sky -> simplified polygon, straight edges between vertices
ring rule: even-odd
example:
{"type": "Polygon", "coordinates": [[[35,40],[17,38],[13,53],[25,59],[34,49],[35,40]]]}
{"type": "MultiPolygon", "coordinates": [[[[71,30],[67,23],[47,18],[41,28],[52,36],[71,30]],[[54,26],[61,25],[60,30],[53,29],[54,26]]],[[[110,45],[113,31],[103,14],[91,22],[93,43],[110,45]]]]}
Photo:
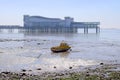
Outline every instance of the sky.
{"type": "Polygon", "coordinates": [[[29,15],[34,16],[32,15],[43,16],[53,18],[60,18],[64,19],[65,16],[69,16],[74,18],[74,21],[81,22],[99,22],[101,23],[100,27],[103,28],[120,28],[120,0],[0,0],[0,25],[19,25],[23,26],[23,15],[29,15]]]}

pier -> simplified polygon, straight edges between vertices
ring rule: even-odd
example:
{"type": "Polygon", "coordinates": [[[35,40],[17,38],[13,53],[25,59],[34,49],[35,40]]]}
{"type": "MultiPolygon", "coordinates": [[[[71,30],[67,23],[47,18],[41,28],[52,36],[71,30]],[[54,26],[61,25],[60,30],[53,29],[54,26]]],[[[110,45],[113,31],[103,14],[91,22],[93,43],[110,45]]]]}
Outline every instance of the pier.
{"type": "Polygon", "coordinates": [[[30,27],[32,28],[28,27],[16,26],[12,26],[8,25],[10,26],[0,26],[0,32],[4,29],[8,29],[10,33],[11,32],[13,31],[11,30],[17,29],[21,31],[38,31],[44,33],[77,33],[78,31],[78,29],[83,29],[84,33],[84,34],[88,34],[89,33],[89,29],[95,29],[95,31],[97,34],[100,33],[100,27],[96,26],[90,27],[92,26],[86,27],[30,27]]]}
{"type": "Polygon", "coordinates": [[[64,19],[56,18],[51,18],[40,16],[34,16],[24,15],[23,17],[23,21],[24,25],[23,23],[24,26],[14,25],[0,25],[0,30],[3,29],[10,29],[8,30],[12,29],[10,30],[15,29],[19,29],[20,31],[24,30],[22,31],[38,31],[44,33],[55,33],[53,32],[58,33],[64,33],[62,32],[69,33],[77,33],[78,31],[78,29],[82,29],[84,30],[84,34],[88,34],[89,33],[89,29],[95,29],[96,31],[96,33],[100,33],[100,22],[76,22],[75,23],[74,18],[68,17],[64,17],[64,19]]]}

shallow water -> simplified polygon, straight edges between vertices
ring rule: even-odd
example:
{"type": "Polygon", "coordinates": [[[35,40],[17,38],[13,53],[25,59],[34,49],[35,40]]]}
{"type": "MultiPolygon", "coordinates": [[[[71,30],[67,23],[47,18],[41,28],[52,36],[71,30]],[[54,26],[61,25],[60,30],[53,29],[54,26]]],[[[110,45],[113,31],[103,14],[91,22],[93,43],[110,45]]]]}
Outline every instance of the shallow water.
{"type": "Polygon", "coordinates": [[[91,65],[97,65],[101,63],[99,62],[104,62],[118,63],[119,65],[120,58],[119,60],[120,54],[119,56],[120,48],[120,30],[116,29],[101,29],[101,33],[99,34],[92,33],[92,30],[90,34],[76,33],[42,33],[38,31],[20,31],[16,29],[17,30],[8,30],[4,29],[6,30],[0,30],[0,70],[3,71],[20,71],[21,69],[25,69],[29,70],[29,69],[36,71],[37,68],[42,68],[41,72],[42,71],[53,71],[68,70],[71,65],[73,68],[74,69],[81,67],[87,67],[91,65]],[[53,46],[59,45],[59,44],[62,40],[66,41],[72,48],[72,51],[56,54],[51,52],[50,49],[53,46]],[[56,69],[53,67],[56,66],[56,69]]]}

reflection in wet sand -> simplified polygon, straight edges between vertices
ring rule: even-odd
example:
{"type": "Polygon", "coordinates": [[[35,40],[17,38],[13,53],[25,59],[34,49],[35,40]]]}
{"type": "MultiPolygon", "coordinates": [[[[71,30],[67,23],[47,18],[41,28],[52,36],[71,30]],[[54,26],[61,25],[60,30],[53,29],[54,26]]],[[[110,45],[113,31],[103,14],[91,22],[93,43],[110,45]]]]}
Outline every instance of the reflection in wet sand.
{"type": "Polygon", "coordinates": [[[53,55],[63,57],[68,57],[70,53],[69,51],[66,52],[54,53],[52,51],[51,55],[53,55]]]}

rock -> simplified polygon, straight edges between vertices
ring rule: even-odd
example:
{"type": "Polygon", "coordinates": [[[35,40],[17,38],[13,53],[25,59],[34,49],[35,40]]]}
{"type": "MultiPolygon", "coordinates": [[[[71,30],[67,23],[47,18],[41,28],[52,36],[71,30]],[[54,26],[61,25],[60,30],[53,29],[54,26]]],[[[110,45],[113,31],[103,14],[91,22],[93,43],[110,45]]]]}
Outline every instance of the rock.
{"type": "Polygon", "coordinates": [[[86,72],[86,76],[90,76],[89,72],[86,72]]]}
{"type": "Polygon", "coordinates": [[[22,49],[23,49],[23,47],[19,47],[22,49]]]}
{"type": "Polygon", "coordinates": [[[69,50],[72,51],[72,49],[69,50]]]}
{"type": "Polygon", "coordinates": [[[29,70],[27,71],[31,71],[33,70],[29,70]]]}
{"type": "Polygon", "coordinates": [[[2,72],[0,73],[8,74],[11,72],[2,72]]]}
{"type": "Polygon", "coordinates": [[[68,75],[68,73],[65,73],[65,75],[68,75]]]}
{"type": "Polygon", "coordinates": [[[72,69],[72,67],[69,67],[69,69],[72,69]]]}
{"type": "Polygon", "coordinates": [[[39,70],[41,70],[41,68],[36,69],[39,70]]]}
{"type": "Polygon", "coordinates": [[[103,65],[105,63],[100,63],[100,65],[103,65]]]}
{"type": "Polygon", "coordinates": [[[26,73],[21,73],[21,76],[26,76],[26,73]]]}
{"type": "Polygon", "coordinates": [[[37,45],[40,45],[42,43],[37,43],[37,45]]]}
{"type": "Polygon", "coordinates": [[[90,74],[86,74],[86,76],[90,76],[90,74]]]}
{"type": "Polygon", "coordinates": [[[56,68],[56,66],[53,67],[56,68]]]}
{"type": "Polygon", "coordinates": [[[90,72],[85,72],[88,74],[90,72]]]}
{"type": "Polygon", "coordinates": [[[22,69],[22,72],[26,72],[26,70],[24,69],[22,69]]]}
{"type": "Polygon", "coordinates": [[[42,41],[46,41],[48,40],[44,40],[42,41]]]}

